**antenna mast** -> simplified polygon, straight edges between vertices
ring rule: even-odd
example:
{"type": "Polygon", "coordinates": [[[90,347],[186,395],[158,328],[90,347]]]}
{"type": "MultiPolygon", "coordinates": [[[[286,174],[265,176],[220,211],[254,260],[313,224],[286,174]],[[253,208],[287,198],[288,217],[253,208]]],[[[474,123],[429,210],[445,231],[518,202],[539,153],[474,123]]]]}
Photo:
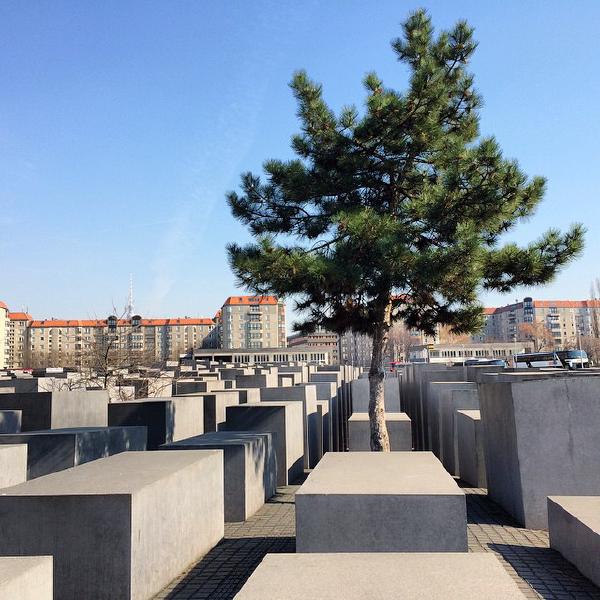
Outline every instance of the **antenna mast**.
{"type": "Polygon", "coordinates": [[[126,317],[129,321],[134,314],[134,310],[133,289],[133,276],[134,275],[130,274],[130,281],[128,301],[126,308],[126,317]]]}

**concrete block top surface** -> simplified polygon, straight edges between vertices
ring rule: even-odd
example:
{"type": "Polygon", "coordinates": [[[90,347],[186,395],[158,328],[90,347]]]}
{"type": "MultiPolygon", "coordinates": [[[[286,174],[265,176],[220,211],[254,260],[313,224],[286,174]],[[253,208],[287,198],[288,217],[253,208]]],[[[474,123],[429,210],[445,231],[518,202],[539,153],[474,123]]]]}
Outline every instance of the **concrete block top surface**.
{"type": "Polygon", "coordinates": [[[2,597],[2,589],[4,584],[9,581],[19,577],[31,569],[46,564],[52,565],[52,556],[2,556],[0,559],[0,597],[2,597]]]}
{"type": "Polygon", "coordinates": [[[596,534],[600,535],[600,496],[549,496],[548,500],[562,507],[567,512],[583,523],[596,534]]]}
{"type": "Polygon", "coordinates": [[[214,454],[220,455],[222,461],[222,451],[218,450],[179,451],[125,452],[97,460],[72,468],[40,477],[18,485],[0,490],[0,496],[34,496],[131,494],[194,463],[214,454]]]}
{"type": "Polygon", "coordinates": [[[15,436],[24,437],[44,436],[45,435],[51,436],[62,435],[74,435],[98,432],[104,432],[130,430],[134,431],[140,429],[142,426],[96,426],[98,427],[90,426],[86,427],[78,427],[66,428],[48,429],[32,431],[20,432],[13,434],[4,434],[0,435],[0,441],[5,435],[6,438],[15,436]]]}
{"type": "Polygon", "coordinates": [[[456,412],[464,416],[473,420],[480,420],[481,418],[481,414],[480,410],[469,410],[465,409],[463,410],[459,410],[456,412]]]}
{"type": "Polygon", "coordinates": [[[269,410],[275,407],[289,407],[293,410],[302,410],[301,404],[295,401],[277,400],[278,401],[258,402],[249,402],[245,404],[235,405],[232,407],[227,407],[234,409],[238,408],[238,406],[242,409],[249,407],[262,409],[269,410]]]}
{"type": "Polygon", "coordinates": [[[267,554],[234,600],[263,600],[271,597],[280,600],[306,600],[312,598],[327,600],[401,599],[406,600],[462,600],[467,599],[506,600],[521,600],[525,597],[494,555],[480,553],[329,553],[267,554]]]}
{"type": "Polygon", "coordinates": [[[170,448],[200,448],[204,446],[236,446],[243,445],[248,446],[252,444],[259,438],[270,438],[271,434],[267,432],[263,433],[238,431],[219,431],[217,432],[212,432],[184,439],[164,445],[170,448]]]}
{"type": "MultiPolygon", "coordinates": [[[[386,422],[389,421],[393,421],[410,422],[410,419],[406,413],[400,412],[386,412],[385,415],[386,422]]],[[[368,413],[364,412],[355,412],[350,416],[349,421],[369,421],[369,417],[368,413]]]]}
{"type": "Polygon", "coordinates": [[[310,495],[318,494],[381,495],[465,495],[432,452],[399,452],[360,452],[326,453],[296,494],[310,495]]]}

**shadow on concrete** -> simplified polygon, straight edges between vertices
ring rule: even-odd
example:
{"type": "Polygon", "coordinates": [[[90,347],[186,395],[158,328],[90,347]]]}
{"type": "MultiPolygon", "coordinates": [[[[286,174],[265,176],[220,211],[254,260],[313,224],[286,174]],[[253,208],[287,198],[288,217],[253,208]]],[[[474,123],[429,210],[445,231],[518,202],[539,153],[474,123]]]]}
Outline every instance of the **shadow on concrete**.
{"type": "Polygon", "coordinates": [[[496,525],[514,527],[520,527],[515,519],[511,516],[501,507],[489,498],[486,494],[475,488],[469,488],[459,482],[466,495],[467,519],[467,524],[490,525],[496,525]]]}
{"type": "Polygon", "coordinates": [[[192,598],[216,600],[232,600],[267,553],[295,553],[295,537],[246,537],[224,539],[195,565],[167,594],[162,597],[174,600],[180,598],[192,598]]]}
{"type": "Polygon", "coordinates": [[[550,548],[496,543],[490,543],[489,548],[501,556],[506,562],[510,564],[519,576],[530,585],[532,589],[544,599],[567,598],[580,599],[600,599],[600,590],[569,563],[556,551],[550,548]]]}

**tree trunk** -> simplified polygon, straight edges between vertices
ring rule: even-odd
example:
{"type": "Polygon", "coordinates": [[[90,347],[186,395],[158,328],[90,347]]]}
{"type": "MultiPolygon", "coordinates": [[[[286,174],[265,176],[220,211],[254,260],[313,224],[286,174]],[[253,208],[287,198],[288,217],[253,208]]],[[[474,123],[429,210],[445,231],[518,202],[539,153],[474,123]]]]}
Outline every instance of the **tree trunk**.
{"type": "Polygon", "coordinates": [[[376,325],[373,335],[373,344],[371,364],[369,374],[369,403],[370,439],[371,451],[390,451],[389,439],[385,419],[384,390],[384,354],[388,338],[389,329],[391,321],[391,303],[386,307],[384,320],[376,325]]]}

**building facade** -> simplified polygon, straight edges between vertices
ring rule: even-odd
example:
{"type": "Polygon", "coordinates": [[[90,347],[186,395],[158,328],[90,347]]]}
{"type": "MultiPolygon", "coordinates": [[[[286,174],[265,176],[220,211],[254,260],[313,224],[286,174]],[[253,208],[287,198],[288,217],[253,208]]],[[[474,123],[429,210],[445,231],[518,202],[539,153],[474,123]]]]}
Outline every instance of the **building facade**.
{"type": "Polygon", "coordinates": [[[235,349],[244,348],[254,350],[264,348],[284,348],[287,344],[285,304],[273,296],[232,296],[227,298],[221,309],[220,321],[219,325],[220,329],[221,347],[225,349],[235,349]]]}
{"type": "Polygon", "coordinates": [[[29,362],[29,328],[33,318],[27,312],[8,312],[8,356],[7,367],[14,369],[24,368],[29,362]]]}
{"type": "Polygon", "coordinates": [[[9,312],[8,307],[5,303],[0,301],[0,369],[8,367],[9,351],[8,338],[9,318],[8,316],[9,312]]]}
{"type": "Polygon", "coordinates": [[[541,325],[545,335],[550,338],[552,345],[557,349],[577,346],[579,336],[594,337],[600,337],[600,300],[583,300],[579,301],[565,300],[535,300],[528,296],[523,301],[497,308],[485,308],[485,326],[479,338],[483,341],[499,341],[508,342],[525,339],[532,334],[524,325],[541,325]]]}
{"type": "Polygon", "coordinates": [[[318,326],[314,333],[304,335],[299,333],[288,336],[287,341],[288,348],[300,347],[309,348],[315,351],[321,350],[328,353],[331,364],[339,364],[339,346],[340,336],[336,333],[327,330],[318,326]]]}
{"type": "Polygon", "coordinates": [[[202,347],[205,340],[209,338],[215,324],[212,319],[198,318],[145,319],[134,315],[131,319],[119,319],[112,317],[102,320],[53,320],[31,321],[29,328],[29,354],[28,367],[63,366],[85,367],[86,361],[99,362],[109,351],[113,356],[113,362],[124,366],[135,361],[144,364],[178,359],[181,354],[189,353],[194,347],[202,347]]]}

